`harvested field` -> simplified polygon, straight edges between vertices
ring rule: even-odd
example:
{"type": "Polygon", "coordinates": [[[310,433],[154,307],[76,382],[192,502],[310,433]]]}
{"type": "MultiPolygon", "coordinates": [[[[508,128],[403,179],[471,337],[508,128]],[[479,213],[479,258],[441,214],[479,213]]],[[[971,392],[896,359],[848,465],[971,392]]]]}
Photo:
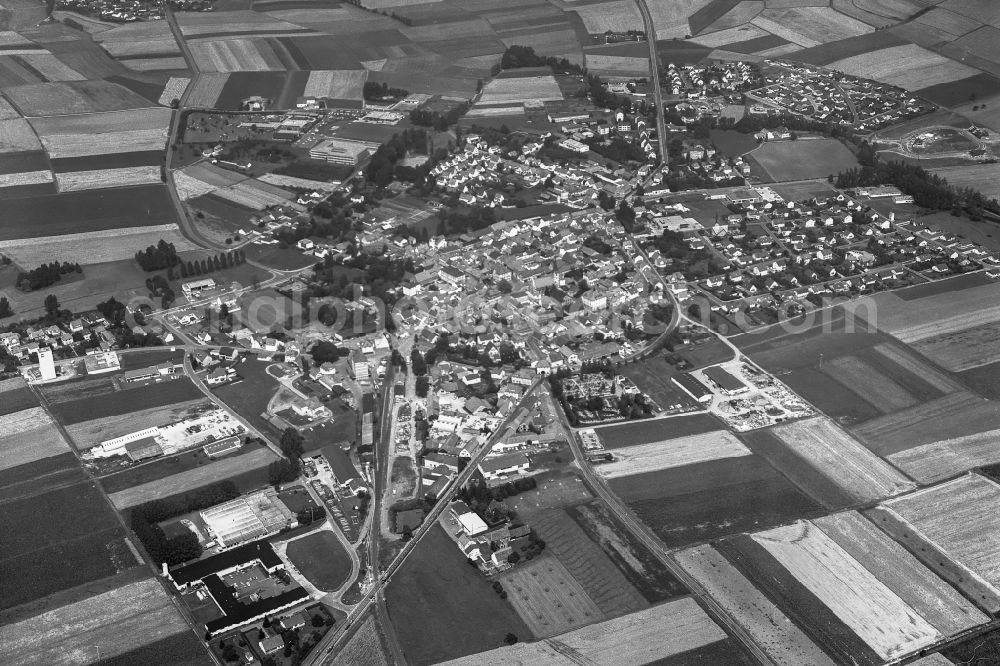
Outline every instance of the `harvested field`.
{"type": "Polygon", "coordinates": [[[770,37],[769,33],[755,26],[749,25],[744,25],[738,27],[730,28],[704,34],[693,38],[691,41],[706,46],[714,48],[724,47],[728,48],[730,45],[751,40],[755,40],[762,37],[770,37]]]}
{"type": "Polygon", "coordinates": [[[90,449],[109,439],[113,439],[149,427],[160,426],[180,420],[199,411],[204,407],[208,407],[211,403],[206,398],[196,398],[191,400],[160,407],[141,409],[115,416],[85,421],[67,426],[66,430],[78,450],[83,451],[90,449]],[[136,427],[139,423],[143,427],[136,427]]]}
{"type": "MultiPolygon", "coordinates": [[[[918,406],[889,415],[870,420],[852,430],[878,455],[889,456],[913,448],[941,441],[975,435],[982,432],[1000,428],[1000,405],[985,400],[967,391],[959,391],[918,406]]],[[[970,445],[974,445],[975,440],[969,440],[970,445]]]]}
{"type": "Polygon", "coordinates": [[[125,111],[93,113],[79,115],[31,119],[31,124],[40,135],[81,134],[100,134],[124,131],[160,128],[166,130],[170,122],[171,110],[157,107],[125,111]]]}
{"type": "Polygon", "coordinates": [[[95,644],[101,647],[102,660],[110,662],[142,645],[156,642],[178,634],[190,634],[190,628],[173,605],[169,596],[156,579],[148,579],[85,599],[20,622],[0,627],[0,652],[6,665],[13,666],[44,664],[58,666],[91,663],[95,644]]]}
{"type": "Polygon", "coordinates": [[[293,199],[294,195],[278,188],[274,188],[277,192],[257,186],[254,181],[245,181],[235,185],[213,191],[213,195],[251,210],[263,210],[269,207],[284,204],[293,199]]]}
{"type": "Polygon", "coordinates": [[[878,371],[855,356],[846,356],[830,360],[824,367],[824,372],[847,387],[853,387],[856,393],[883,413],[890,413],[917,404],[918,400],[901,385],[878,371]]]}
{"type": "MultiPolygon", "coordinates": [[[[824,417],[817,417],[776,427],[772,431],[798,459],[798,465],[792,465],[787,461],[770,461],[795,483],[811,494],[808,479],[813,474],[818,474],[837,487],[852,501],[859,504],[889,497],[914,488],[914,484],[862,446],[859,442],[824,417]],[[808,468],[809,472],[804,474],[802,468],[808,468]]],[[[816,498],[826,504],[823,497],[816,498]]]]}
{"type": "MultiPolygon", "coordinates": [[[[47,418],[35,421],[34,427],[15,434],[0,436],[0,470],[5,470],[46,458],[62,454],[70,450],[57,428],[47,418]]],[[[30,412],[35,410],[24,410],[30,412]]]]}
{"type": "Polygon", "coordinates": [[[933,483],[977,467],[1000,463],[1000,452],[996,444],[1000,435],[1000,428],[977,433],[943,440],[915,447],[889,455],[888,461],[922,484],[933,483]]]}
{"type": "Polygon", "coordinates": [[[126,66],[135,71],[140,72],[173,71],[186,69],[186,62],[183,57],[179,56],[173,57],[132,59],[123,61],[126,66]]]}
{"type": "Polygon", "coordinates": [[[766,173],[770,180],[776,182],[817,178],[825,178],[830,174],[857,167],[856,157],[841,143],[834,139],[766,142],[748,154],[766,173]]]}
{"type": "Polygon", "coordinates": [[[187,105],[193,108],[214,108],[229,77],[229,73],[203,73],[196,78],[190,93],[188,96],[187,105]]]}
{"type": "Polygon", "coordinates": [[[617,616],[647,607],[648,603],[629,582],[598,545],[592,541],[578,524],[563,510],[555,509],[540,513],[533,518],[531,525],[546,543],[548,552],[556,556],[571,574],[583,587],[606,617],[617,616]]]}
{"type": "Polygon", "coordinates": [[[0,153],[12,153],[40,149],[40,144],[38,138],[32,130],[30,125],[25,119],[0,120],[0,153]]]}
{"type": "Polygon", "coordinates": [[[604,477],[611,479],[699,463],[719,459],[745,456],[751,453],[731,432],[724,430],[627,447],[614,449],[615,461],[597,468],[604,477]]]}
{"type": "Polygon", "coordinates": [[[83,264],[92,264],[132,259],[135,253],[157,243],[161,239],[174,244],[178,252],[199,249],[180,234],[176,225],[169,224],[150,227],[138,227],[131,229],[115,229],[110,231],[94,232],[18,240],[0,241],[0,251],[20,265],[34,266],[51,261],[66,261],[83,264]]]}
{"type": "Polygon", "coordinates": [[[13,413],[0,418],[0,437],[6,438],[23,434],[41,426],[53,423],[42,407],[34,407],[13,413]]]}
{"type": "Polygon", "coordinates": [[[872,27],[860,21],[840,13],[829,7],[823,7],[794,7],[779,9],[767,9],[752,21],[753,24],[783,38],[806,47],[833,42],[875,31],[872,27]]]}
{"type": "Polygon", "coordinates": [[[15,187],[55,182],[51,171],[43,170],[18,173],[0,174],[0,188],[15,187]]]}
{"type": "Polygon", "coordinates": [[[952,637],[972,627],[990,621],[975,606],[929,570],[901,546],[875,527],[873,523],[855,512],[845,512],[813,520],[813,524],[820,529],[943,635],[952,637]]]}
{"type": "Polygon", "coordinates": [[[502,574],[497,578],[503,585],[509,596],[508,600],[537,638],[546,638],[587,625],[604,618],[600,610],[583,588],[569,573],[556,557],[542,556],[502,574]]]}
{"type": "Polygon", "coordinates": [[[387,651],[380,636],[382,630],[373,614],[369,614],[366,619],[362,622],[334,657],[331,666],[390,666],[387,651]]]}
{"type": "Polygon", "coordinates": [[[121,146],[123,151],[134,152],[163,151],[166,145],[167,133],[165,128],[114,131],[98,134],[62,134],[42,136],[42,142],[50,157],[56,159],[106,154],[110,146],[121,146]]]}
{"type": "Polygon", "coordinates": [[[139,166],[133,167],[59,173],[57,179],[60,191],[70,191],[108,188],[161,182],[161,169],[157,166],[139,166]]]}
{"type": "Polygon", "coordinates": [[[17,111],[5,98],[0,98],[0,120],[5,120],[16,119],[21,117],[17,111]]]}
{"type": "Polygon", "coordinates": [[[574,5],[572,10],[580,16],[589,33],[596,34],[611,30],[616,31],[641,30],[643,25],[642,17],[636,4],[627,0],[619,0],[578,6],[574,5]]]}
{"type": "Polygon", "coordinates": [[[914,652],[943,638],[937,630],[823,532],[807,522],[802,522],[753,535],[752,539],[765,550],[798,581],[883,659],[891,659],[914,652]]]}
{"type": "Polygon", "coordinates": [[[760,456],[732,457],[611,480],[610,487],[669,548],[683,547],[740,532],[765,529],[794,519],[819,515],[823,508],[790,482],[760,456]]]}
{"type": "Polygon", "coordinates": [[[252,39],[223,40],[194,42],[189,45],[193,57],[201,71],[210,72],[270,71],[285,70],[284,66],[265,41],[252,39]]]}
{"type": "Polygon", "coordinates": [[[550,101],[558,101],[563,99],[562,93],[554,77],[550,75],[545,76],[497,78],[486,84],[478,104],[483,105],[523,103],[550,101]]]}
{"type": "MultiPolygon", "coordinates": [[[[965,570],[994,595],[1000,594],[1000,490],[996,483],[976,474],[970,474],[949,482],[935,486],[887,502],[879,509],[902,519],[910,529],[916,531],[917,537],[940,551],[957,566],[965,570]]],[[[910,551],[919,557],[920,553],[910,546],[910,551]]],[[[973,598],[981,605],[979,596],[973,598]]],[[[883,523],[875,521],[884,530],[883,523]]]]}
{"type": "Polygon", "coordinates": [[[30,117],[53,115],[91,113],[144,108],[149,106],[150,102],[123,86],[103,80],[31,84],[9,88],[3,92],[23,115],[30,117]]]}
{"type": "Polygon", "coordinates": [[[598,428],[596,431],[605,447],[609,449],[615,449],[688,436],[702,434],[719,430],[721,422],[708,413],[689,415],[664,419],[654,419],[598,428]]]}
{"type": "Polygon", "coordinates": [[[913,377],[921,379],[940,393],[945,394],[963,389],[961,384],[915,356],[903,348],[893,344],[880,343],[874,347],[875,351],[890,362],[910,373],[913,377]]]}
{"type": "Polygon", "coordinates": [[[334,183],[327,181],[320,181],[294,177],[272,173],[267,173],[258,177],[257,180],[274,186],[292,189],[306,189],[320,191],[332,191],[335,187],[334,183]]]}
{"type": "Polygon", "coordinates": [[[542,641],[530,643],[521,643],[446,662],[447,666],[479,666],[483,664],[516,663],[522,666],[572,666],[581,662],[597,664],[633,664],[670,663],[670,658],[726,639],[726,635],[701,609],[691,598],[686,598],[656,606],[622,617],[594,624],[559,636],[557,642],[542,641]],[[670,627],[671,631],[664,631],[663,627],[670,627]]]}
{"type": "Polygon", "coordinates": [[[641,75],[648,73],[649,69],[649,58],[626,57],[592,54],[587,54],[586,59],[586,64],[589,70],[604,73],[611,76],[628,74],[641,75]]]}
{"type": "Polygon", "coordinates": [[[979,72],[975,69],[913,44],[908,44],[866,53],[828,63],[827,67],[852,75],[891,84],[910,90],[914,90],[971,76],[979,72]]]}
{"type": "Polygon", "coordinates": [[[835,662],[720,554],[711,545],[704,545],[676,553],[674,557],[683,569],[696,580],[705,591],[754,641],[779,666],[799,666],[803,664],[813,664],[817,666],[832,666],[835,662]]]}
{"type": "Polygon", "coordinates": [[[325,70],[325,71],[311,71],[303,92],[303,96],[309,96],[339,99],[361,99],[363,85],[367,76],[367,70],[325,70]]]}
{"type": "MultiPolygon", "coordinates": [[[[143,41],[122,41],[118,42],[106,41],[103,44],[104,49],[113,57],[125,59],[175,55],[180,54],[180,49],[171,36],[166,38],[151,39],[143,41]]],[[[129,66],[133,63],[125,63],[129,66]]]]}
{"type": "Polygon", "coordinates": [[[676,37],[682,39],[687,35],[693,33],[688,21],[690,16],[710,4],[711,0],[649,0],[647,4],[655,29],[657,40],[664,40],[671,39],[676,37]]]}
{"type": "Polygon", "coordinates": [[[929,337],[912,344],[913,348],[952,372],[961,372],[990,364],[1000,359],[1000,322],[991,322],[962,330],[929,337]]]}
{"type": "Polygon", "coordinates": [[[267,448],[261,447],[246,454],[225,459],[184,472],[153,481],[111,494],[110,499],[117,509],[124,510],[151,500],[161,498],[170,495],[184,493],[218,481],[250,471],[265,468],[271,463],[277,460],[277,456],[267,448]]]}
{"type": "Polygon", "coordinates": [[[169,106],[174,99],[180,99],[190,83],[191,79],[187,77],[170,77],[165,85],[158,102],[162,105],[169,106]]]}

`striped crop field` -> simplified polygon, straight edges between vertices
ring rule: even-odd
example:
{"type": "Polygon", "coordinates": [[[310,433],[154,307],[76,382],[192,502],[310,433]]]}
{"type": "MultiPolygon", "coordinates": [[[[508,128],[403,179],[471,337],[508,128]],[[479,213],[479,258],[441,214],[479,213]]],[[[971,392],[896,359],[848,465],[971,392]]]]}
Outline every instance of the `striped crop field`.
{"type": "Polygon", "coordinates": [[[610,30],[616,31],[641,30],[643,24],[641,15],[636,4],[627,0],[614,0],[607,2],[574,6],[572,10],[579,14],[588,32],[593,34],[600,33],[610,30]]]}
{"type": "Polygon", "coordinates": [[[161,105],[169,106],[174,99],[180,99],[190,83],[191,79],[187,77],[170,77],[165,85],[158,101],[161,105]]]}
{"type": "Polygon", "coordinates": [[[0,174],[0,188],[47,183],[53,182],[53,176],[51,171],[47,170],[34,171],[17,173],[0,174]]]}
{"type": "Polygon", "coordinates": [[[607,478],[623,477],[720,459],[747,456],[752,453],[733,434],[725,430],[614,449],[615,461],[597,468],[600,473],[607,478]]]}
{"type": "Polygon", "coordinates": [[[132,259],[137,252],[157,243],[162,239],[173,244],[179,252],[199,249],[195,245],[183,237],[175,224],[162,225],[70,234],[60,236],[0,241],[0,252],[20,265],[34,266],[53,261],[64,261],[83,264],[93,264],[132,259]]]}
{"type": "Polygon", "coordinates": [[[367,76],[367,70],[319,70],[310,72],[303,92],[304,96],[338,99],[361,99],[363,86],[367,76]]]}
{"type": "Polygon", "coordinates": [[[794,456],[790,458],[783,458],[773,463],[798,485],[811,492],[814,484],[818,489],[830,483],[841,492],[848,502],[860,504],[893,496],[912,489],[916,486],[891,466],[876,456],[826,417],[814,418],[777,426],[771,431],[794,456]]]}
{"type": "Polygon", "coordinates": [[[137,166],[84,171],[66,172],[58,174],[57,180],[60,192],[93,189],[99,189],[161,182],[161,170],[159,166],[137,166]]]}
{"type": "Polygon", "coordinates": [[[953,583],[980,607],[994,613],[1000,605],[1000,485],[978,474],[970,474],[888,501],[872,511],[872,518],[880,528],[886,531],[939,575],[953,583]]]}
{"type": "Polygon", "coordinates": [[[827,67],[852,75],[891,84],[910,90],[915,90],[968,77],[978,73],[976,69],[913,44],[906,44],[853,56],[829,63],[827,67]]]}
{"type": "Polygon", "coordinates": [[[255,39],[232,39],[230,40],[208,41],[195,42],[189,45],[193,57],[202,71],[209,72],[269,71],[285,70],[285,66],[271,48],[266,41],[255,39]]]}
{"type": "Polygon", "coordinates": [[[480,105],[500,105],[516,103],[552,101],[563,100],[563,95],[554,77],[550,75],[526,77],[497,78],[486,84],[479,102],[480,105]]]}

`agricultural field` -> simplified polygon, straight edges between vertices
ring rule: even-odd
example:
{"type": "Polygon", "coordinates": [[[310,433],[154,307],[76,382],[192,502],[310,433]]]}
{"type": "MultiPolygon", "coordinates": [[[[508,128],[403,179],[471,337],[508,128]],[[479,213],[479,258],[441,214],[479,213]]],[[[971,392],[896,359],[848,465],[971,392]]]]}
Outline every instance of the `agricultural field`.
{"type": "Polygon", "coordinates": [[[441,527],[434,526],[387,586],[385,593],[390,618],[408,662],[415,664],[430,664],[479,652],[501,645],[507,633],[514,633],[520,640],[528,640],[533,634],[509,604],[497,595],[479,571],[467,565],[463,555],[441,527]],[[432,616],[435,622],[425,622],[432,616]]]}
{"type": "Polygon", "coordinates": [[[117,391],[115,400],[110,400],[104,395],[85,397],[52,405],[51,409],[58,421],[66,426],[70,426],[92,420],[118,416],[133,412],[137,410],[168,406],[172,404],[202,398],[202,394],[187,377],[117,391]]]}
{"type": "Polygon", "coordinates": [[[60,192],[110,188],[161,182],[161,168],[156,166],[139,166],[135,167],[113,168],[97,170],[58,173],[57,180],[60,192]]]}
{"type": "Polygon", "coordinates": [[[556,556],[570,574],[583,588],[606,617],[612,617],[647,607],[648,603],[597,543],[590,539],[580,525],[562,509],[552,509],[535,515],[532,519],[531,526],[546,544],[546,552],[556,556]]]}
{"type": "Polygon", "coordinates": [[[537,484],[536,488],[507,499],[506,503],[515,510],[517,514],[530,522],[530,517],[548,509],[569,507],[578,503],[588,501],[593,497],[580,477],[573,473],[559,473],[554,472],[540,474],[535,476],[537,484]]]}
{"type": "Polygon", "coordinates": [[[816,500],[831,509],[843,508],[886,498],[913,489],[915,485],[892,467],[869,451],[860,443],[825,417],[815,417],[802,421],[776,426],[770,429],[748,433],[744,438],[752,450],[761,456],[816,500]]]}
{"type": "Polygon", "coordinates": [[[85,598],[0,627],[0,655],[6,665],[25,666],[44,663],[54,666],[69,666],[89,662],[93,659],[95,645],[100,647],[101,661],[108,663],[140,663],[130,660],[143,654],[143,647],[160,647],[159,654],[144,654],[141,664],[193,666],[212,663],[157,579],[148,578],[85,598]],[[169,645],[169,651],[161,651],[169,645]]]}
{"type": "Polygon", "coordinates": [[[54,159],[105,155],[121,153],[151,153],[148,164],[160,164],[160,158],[152,159],[157,155],[161,156],[166,144],[171,111],[165,108],[150,108],[136,111],[97,113],[60,117],[36,118],[31,121],[50,157],[54,159]]]}
{"type": "Polygon", "coordinates": [[[766,182],[775,182],[821,178],[858,166],[856,158],[843,144],[834,139],[801,140],[795,141],[767,142],[748,154],[750,160],[758,165],[764,173],[766,182]]]}
{"type": "MultiPolygon", "coordinates": [[[[125,435],[140,429],[136,424],[141,424],[145,427],[161,426],[181,420],[212,404],[202,396],[185,401],[172,403],[158,407],[140,408],[122,414],[74,423],[66,427],[66,431],[79,451],[85,451],[98,445],[104,441],[125,435]]],[[[112,399],[113,391],[103,392],[105,399],[112,399]]],[[[94,391],[89,386],[87,391],[94,391]]]]}
{"type": "Polygon", "coordinates": [[[707,544],[679,552],[674,556],[678,563],[755,643],[779,666],[796,666],[807,663],[819,666],[833,666],[835,662],[735,567],[712,546],[707,544]]]}
{"type": "Polygon", "coordinates": [[[570,666],[581,663],[606,664],[689,664],[702,663],[720,666],[733,666],[753,663],[742,656],[725,634],[691,598],[684,598],[621,617],[594,624],[558,636],[556,643],[544,641],[517,644],[446,662],[446,666],[478,666],[482,664],[516,663],[522,666],[570,666]]]}
{"type": "Polygon", "coordinates": [[[164,457],[103,476],[98,481],[106,493],[110,494],[172,476],[176,477],[182,473],[212,464],[221,460],[231,460],[254,452],[260,447],[252,445],[242,447],[235,452],[222,457],[210,458],[200,447],[180,454],[164,457]]]}
{"type": "Polygon", "coordinates": [[[306,579],[318,588],[333,593],[346,583],[352,568],[351,561],[337,537],[330,530],[324,529],[307,536],[289,541],[286,550],[286,557],[306,579]]]}
{"type": "Polygon", "coordinates": [[[719,430],[721,421],[706,413],[684,416],[661,419],[653,419],[603,427],[596,429],[604,446],[611,450],[675,438],[702,434],[719,430]]]}
{"type": "Polygon", "coordinates": [[[266,483],[267,466],[278,459],[276,455],[266,447],[258,447],[243,455],[225,458],[209,464],[127,488],[109,495],[110,499],[117,509],[124,510],[155,499],[160,499],[166,496],[190,491],[224,479],[255,472],[262,476],[262,483],[266,483]]]}
{"type": "Polygon", "coordinates": [[[826,67],[859,77],[876,80],[910,90],[917,90],[939,84],[954,81],[977,74],[978,70],[913,44],[908,44],[866,53],[827,63],[826,67]]]}
{"type": "Polygon", "coordinates": [[[823,508],[772,467],[763,457],[744,455],[691,464],[657,472],[648,472],[610,480],[610,487],[661,540],[671,548],[681,547],[741,531],[761,529],[797,518],[818,515],[823,508]]]}
{"type": "Polygon", "coordinates": [[[8,380],[0,380],[0,417],[36,407],[39,405],[39,401],[23,379],[16,377],[8,380]]]}
{"type": "Polygon", "coordinates": [[[930,568],[961,590],[981,608],[994,614],[1000,605],[1000,540],[997,530],[1000,525],[1000,487],[993,481],[976,474],[969,474],[948,482],[888,501],[868,513],[879,528],[887,532],[930,568]]]}
{"type": "MultiPolygon", "coordinates": [[[[669,365],[662,357],[655,357],[638,364],[629,364],[620,369],[621,373],[633,381],[643,393],[650,397],[656,405],[665,410],[687,407],[694,408],[699,406],[669,378],[677,372],[674,367],[669,365]]],[[[714,351],[714,347],[711,343],[700,348],[695,352],[698,356],[714,363],[724,360],[729,360],[729,355],[721,359],[714,351]]],[[[672,421],[681,418],[683,423],[696,417],[672,417],[672,421]]]]}
{"type": "Polygon", "coordinates": [[[537,638],[546,638],[572,630],[603,619],[603,614],[581,585],[569,573],[557,558],[544,555],[529,562],[523,563],[497,577],[508,593],[508,600],[537,638]]]}
{"type": "Polygon", "coordinates": [[[0,608],[7,609],[73,587],[122,572],[140,564],[124,541],[125,533],[108,504],[92,482],[86,480],[75,484],[62,486],[31,496],[25,494],[4,502],[0,518],[0,528],[5,536],[3,553],[0,557],[0,568],[6,573],[0,580],[0,608]],[[38,515],[46,515],[46,521],[38,521],[38,515]],[[25,585],[23,581],[32,581],[32,585],[25,585]]]}
{"type": "Polygon", "coordinates": [[[629,580],[650,603],[657,603],[687,594],[688,590],[666,567],[660,559],[633,535],[608,508],[602,501],[590,501],[570,507],[566,510],[594,542],[598,544],[629,580]]]}
{"type": "Polygon", "coordinates": [[[588,32],[592,34],[599,34],[609,30],[616,31],[641,30],[643,25],[642,17],[635,3],[624,0],[614,0],[593,4],[574,5],[572,10],[580,16],[588,32]]]}
{"type": "Polygon", "coordinates": [[[614,450],[615,461],[601,465],[597,468],[600,474],[608,479],[613,479],[690,465],[725,458],[734,458],[750,455],[750,451],[727,429],[713,432],[618,448],[614,450]]]}
{"type": "Polygon", "coordinates": [[[41,239],[37,238],[17,240],[0,241],[0,252],[21,266],[33,266],[52,261],[67,261],[84,265],[131,260],[137,251],[143,250],[150,245],[154,245],[161,239],[174,244],[179,253],[199,249],[180,234],[175,224],[64,235],[41,239]],[[114,238],[114,243],[107,242],[109,238],[114,238]]]}
{"type": "Polygon", "coordinates": [[[633,57],[628,57],[594,54],[586,54],[586,65],[589,71],[612,77],[619,76],[634,76],[639,77],[649,74],[649,58],[633,57]]]}
{"type": "Polygon", "coordinates": [[[365,620],[359,624],[352,635],[334,657],[332,666],[389,666],[389,658],[381,636],[382,630],[374,614],[369,614],[365,620]]]}
{"type": "MultiPolygon", "coordinates": [[[[805,625],[817,633],[825,630],[830,632],[825,646],[835,656],[853,656],[861,663],[877,663],[912,653],[944,638],[942,634],[819,528],[806,521],[748,536],[736,538],[723,549],[734,563],[760,575],[769,571],[768,578],[755,581],[773,594],[778,590],[785,592],[785,602],[801,596],[800,613],[808,609],[815,611],[814,621],[805,625]],[[833,635],[834,626],[839,630],[840,636],[833,635]],[[822,623],[823,629],[812,626],[822,623]]],[[[802,615],[791,619],[803,622],[802,615]]]]}
{"type": "Polygon", "coordinates": [[[837,41],[874,31],[871,26],[827,7],[789,7],[778,9],[766,9],[751,21],[752,25],[806,48],[837,41]]]}
{"type": "Polygon", "coordinates": [[[536,104],[547,101],[557,101],[562,100],[563,96],[554,76],[550,75],[530,76],[498,77],[488,82],[485,86],[481,97],[477,105],[487,106],[491,105],[536,104]]]}
{"type": "Polygon", "coordinates": [[[82,114],[147,108],[151,103],[136,93],[121,85],[106,81],[89,81],[78,81],[32,84],[5,88],[4,93],[10,102],[26,117],[34,117],[67,114],[82,114]]]}
{"type": "Polygon", "coordinates": [[[949,184],[959,188],[971,188],[979,191],[989,198],[1000,198],[1000,164],[974,164],[958,166],[933,168],[931,172],[945,178],[949,184]]]}
{"type": "Polygon", "coordinates": [[[29,123],[25,119],[0,120],[0,153],[16,153],[36,150],[40,148],[40,144],[29,123]]]}
{"type": "Polygon", "coordinates": [[[32,407],[0,416],[0,471],[14,468],[71,451],[56,427],[41,407],[32,407]]]}

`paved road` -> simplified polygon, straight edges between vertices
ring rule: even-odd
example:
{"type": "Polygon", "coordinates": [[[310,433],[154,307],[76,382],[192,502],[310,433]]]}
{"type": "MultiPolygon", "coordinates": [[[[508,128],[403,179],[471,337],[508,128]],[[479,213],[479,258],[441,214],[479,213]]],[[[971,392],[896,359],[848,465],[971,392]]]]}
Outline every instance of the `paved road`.
{"type": "MultiPolygon", "coordinates": [[[[379,575],[371,589],[364,595],[347,619],[337,631],[328,633],[304,661],[302,666],[325,666],[331,663],[336,654],[335,649],[338,643],[348,632],[353,622],[360,619],[373,605],[385,607],[382,595],[384,588],[427,534],[436,526],[437,520],[447,507],[452,491],[468,482],[482,460],[497,442],[506,435],[511,425],[524,412],[526,403],[544,379],[539,376],[527,389],[521,399],[511,413],[495,431],[479,451],[471,458],[467,467],[454,478],[413,536],[383,573],[379,575]]],[[[385,625],[385,634],[393,634],[391,625],[385,625]]],[[[378,535],[374,528],[371,535],[373,539],[378,535]]],[[[401,654],[393,659],[403,658],[401,654]]]]}
{"type": "Polygon", "coordinates": [[[646,0],[635,0],[642,15],[649,51],[651,76],[651,83],[653,87],[654,99],[656,110],[657,137],[659,148],[660,165],[667,166],[667,136],[664,117],[660,74],[659,73],[659,60],[657,52],[655,26],[649,9],[646,0]]]}

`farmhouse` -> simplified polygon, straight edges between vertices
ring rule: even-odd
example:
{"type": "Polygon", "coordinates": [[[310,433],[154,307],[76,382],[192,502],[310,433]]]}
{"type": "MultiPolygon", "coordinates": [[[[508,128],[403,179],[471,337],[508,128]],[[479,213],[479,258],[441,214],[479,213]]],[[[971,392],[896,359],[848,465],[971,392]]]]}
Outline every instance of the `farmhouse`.
{"type": "Polygon", "coordinates": [[[198,297],[204,289],[211,290],[216,288],[216,284],[213,278],[203,278],[201,279],[187,282],[182,284],[182,289],[186,297],[198,297]]]}
{"type": "Polygon", "coordinates": [[[365,142],[351,141],[339,139],[326,139],[311,147],[309,154],[310,158],[334,164],[341,164],[353,166],[357,165],[362,159],[366,157],[373,146],[365,142]]]}
{"type": "Polygon", "coordinates": [[[120,361],[117,353],[112,351],[107,352],[101,352],[87,355],[84,362],[87,375],[93,375],[116,371],[120,369],[120,361]]]}

